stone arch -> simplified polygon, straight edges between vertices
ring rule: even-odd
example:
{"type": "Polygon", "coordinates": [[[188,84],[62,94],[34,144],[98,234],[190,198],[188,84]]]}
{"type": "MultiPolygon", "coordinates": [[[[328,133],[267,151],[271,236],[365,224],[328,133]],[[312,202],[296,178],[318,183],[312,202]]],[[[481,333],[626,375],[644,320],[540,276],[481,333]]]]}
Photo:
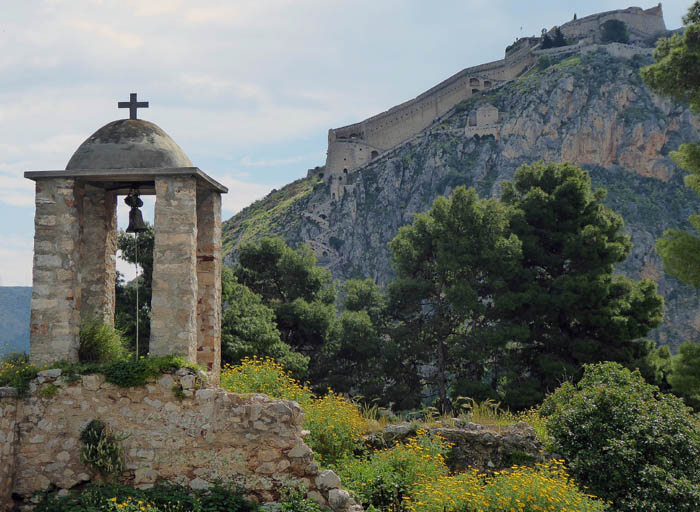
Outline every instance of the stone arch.
{"type": "Polygon", "coordinates": [[[480,84],[480,82],[478,78],[470,78],[469,83],[470,86],[479,86],[480,84]]]}

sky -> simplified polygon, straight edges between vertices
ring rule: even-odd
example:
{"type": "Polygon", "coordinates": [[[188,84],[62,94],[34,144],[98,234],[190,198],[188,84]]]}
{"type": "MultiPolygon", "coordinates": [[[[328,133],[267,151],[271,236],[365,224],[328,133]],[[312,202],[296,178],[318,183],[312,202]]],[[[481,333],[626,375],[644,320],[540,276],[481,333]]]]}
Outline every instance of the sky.
{"type": "MultiPolygon", "coordinates": [[[[536,35],[546,28],[594,13],[628,7],[632,1],[587,0],[113,0],[0,0],[0,259],[0,286],[31,286],[35,184],[23,178],[24,170],[62,170],[77,147],[103,124],[129,116],[127,111],[117,109],[117,101],[127,101],[132,91],[151,105],[138,116],[157,124],[171,136],[197,166],[230,189],[223,199],[224,220],[274,189],[306,175],[307,169],[324,164],[328,129],[356,122],[408,100],[462,69],[503,58],[505,47],[519,37],[536,35]]],[[[662,3],[667,29],[677,29],[692,0],[673,0],[662,3]]],[[[119,226],[125,228],[128,208],[120,203],[119,226]]],[[[143,216],[152,220],[153,201],[147,199],[143,216]]],[[[638,0],[632,4],[649,9],[656,1],[638,0]]]]}

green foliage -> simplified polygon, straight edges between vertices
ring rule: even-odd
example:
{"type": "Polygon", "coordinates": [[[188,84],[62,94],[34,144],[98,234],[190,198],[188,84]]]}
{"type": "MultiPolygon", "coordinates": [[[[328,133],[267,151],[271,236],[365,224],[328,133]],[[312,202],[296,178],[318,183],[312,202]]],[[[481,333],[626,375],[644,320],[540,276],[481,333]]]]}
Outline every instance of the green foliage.
{"type": "Polygon", "coordinates": [[[202,369],[196,365],[188,362],[183,356],[173,355],[167,355],[133,360],[124,360],[104,365],[98,368],[90,369],[93,372],[97,372],[101,373],[105,376],[105,380],[121,387],[133,387],[142,386],[151,380],[167,372],[171,372],[179,368],[187,367],[195,371],[202,369]]]}
{"type": "Polygon", "coordinates": [[[59,390],[57,386],[52,383],[45,383],[38,391],[38,393],[41,397],[49,399],[55,397],[59,390]]]}
{"type": "Polygon", "coordinates": [[[333,370],[324,381],[337,391],[358,393],[364,396],[378,397],[383,396],[386,368],[385,337],[388,331],[390,319],[386,309],[386,298],[379,287],[370,279],[364,280],[347,280],[343,285],[342,291],[344,296],[337,324],[337,340],[328,348],[329,354],[328,359],[333,361],[333,370]]]}
{"type": "Polygon", "coordinates": [[[649,280],[635,282],[613,274],[613,265],[624,260],[631,249],[629,237],[622,232],[623,219],[604,205],[605,190],[592,191],[589,174],[571,164],[536,163],[518,168],[513,182],[503,183],[503,201],[514,210],[509,227],[522,243],[522,267],[509,284],[512,320],[528,330],[518,341],[511,360],[510,374],[504,376],[505,402],[516,408],[531,406],[566,378],[577,377],[583,364],[607,360],[630,364],[644,357],[650,346],[640,338],[660,323],[663,300],[657,293],[655,283],[649,280]]]}
{"type": "MultiPolygon", "coordinates": [[[[674,277],[695,287],[700,289],[700,238],[697,234],[677,229],[670,229],[665,231],[662,237],[657,240],[656,248],[663,261],[665,270],[674,277]]],[[[688,220],[696,231],[700,234],[700,215],[696,214],[690,216],[688,220]]]]}
{"type": "Polygon", "coordinates": [[[92,468],[104,478],[108,480],[116,478],[123,472],[125,466],[121,442],[125,437],[112,432],[106,423],[98,419],[94,419],[87,424],[81,432],[80,439],[84,445],[81,451],[80,459],[82,463],[92,468]]]}
{"type": "Polygon", "coordinates": [[[138,279],[125,283],[122,276],[118,272],[116,286],[115,319],[115,326],[123,333],[124,337],[129,343],[133,352],[136,348],[136,298],[138,285],[139,353],[139,357],[148,353],[148,344],[150,336],[150,319],[152,288],[153,258],[154,239],[155,235],[153,227],[146,221],[147,231],[139,233],[137,237],[120,230],[117,239],[117,245],[121,253],[121,258],[132,264],[137,264],[137,249],[138,251],[138,264],[140,268],[138,279]],[[136,239],[138,243],[138,250],[136,246],[136,239]]]}
{"type": "Polygon", "coordinates": [[[126,359],[128,355],[127,349],[125,347],[120,332],[112,326],[94,318],[82,322],[79,334],[79,346],[78,353],[79,361],[85,363],[108,363],[126,359]]]}
{"type": "Polygon", "coordinates": [[[322,512],[323,509],[315,502],[307,498],[305,489],[302,487],[291,487],[283,490],[279,504],[282,512],[322,512]]]}
{"type": "Polygon", "coordinates": [[[565,457],[575,478],[598,496],[613,501],[616,510],[627,511],[691,512],[700,509],[700,489],[697,484],[700,477],[700,431],[696,420],[678,398],[660,393],[657,387],[648,385],[637,371],[631,372],[613,362],[586,366],[583,377],[576,387],[567,382],[545,400],[541,411],[549,416],[547,424],[556,451],[565,457]]]}
{"type": "Polygon", "coordinates": [[[308,368],[308,357],[294,351],[280,339],[274,311],[262,303],[262,297],[237,281],[232,271],[224,266],[222,273],[222,363],[236,364],[245,357],[270,357],[278,361],[298,377],[305,376],[308,368]]]}
{"type": "Polygon", "coordinates": [[[345,487],[354,492],[364,507],[373,506],[381,510],[403,510],[404,500],[412,495],[413,488],[422,481],[430,481],[449,474],[443,458],[451,447],[440,437],[430,437],[425,430],[419,430],[416,437],[409,438],[405,444],[398,444],[394,447],[374,452],[365,459],[357,459],[345,461],[336,467],[336,471],[341,478],[345,487]]]}
{"type": "Polygon", "coordinates": [[[540,48],[543,49],[562,47],[567,45],[567,42],[564,37],[560,29],[557,27],[552,38],[547,34],[544,35],[540,44],[540,48]]]}
{"type": "Polygon", "coordinates": [[[326,395],[319,397],[315,396],[307,386],[302,385],[295,379],[279,364],[269,358],[262,359],[254,358],[243,360],[239,366],[226,366],[221,375],[221,386],[230,391],[238,393],[264,393],[273,398],[280,398],[297,401],[306,413],[304,427],[311,432],[306,440],[322,464],[335,463],[350,456],[359,448],[362,435],[366,429],[366,424],[355,404],[329,389],[326,395]]]}
{"type": "Polygon", "coordinates": [[[694,343],[689,341],[680,345],[678,354],[672,358],[672,370],[668,378],[669,383],[674,393],[691,397],[696,399],[700,399],[700,344],[694,343]]]}
{"type": "Polygon", "coordinates": [[[0,361],[0,387],[13,387],[17,389],[20,396],[24,396],[28,392],[30,381],[35,378],[41,369],[29,363],[27,357],[8,357],[7,360],[0,361]]]}
{"type": "MultiPolygon", "coordinates": [[[[477,382],[485,376],[487,362],[493,362],[501,353],[505,343],[513,334],[509,323],[497,321],[503,318],[501,296],[506,283],[517,269],[520,256],[520,242],[507,231],[509,211],[497,200],[478,200],[475,190],[458,187],[451,198],[437,198],[429,212],[415,215],[412,225],[402,227],[390,244],[396,279],[388,286],[391,312],[398,321],[392,332],[392,343],[397,345],[397,351],[410,355],[411,366],[395,364],[394,371],[419,384],[418,365],[435,364],[436,370],[429,383],[438,389],[439,406],[444,410],[449,409],[448,395],[450,375],[477,382]]],[[[404,400],[417,399],[415,387],[404,400]]]]}
{"type": "Polygon", "coordinates": [[[629,44],[629,35],[627,29],[626,24],[619,20],[611,19],[604,22],[601,26],[601,42],[605,44],[615,42],[629,44]]]}
{"type": "MultiPolygon", "coordinates": [[[[273,310],[281,341],[290,346],[291,350],[307,356],[316,355],[328,345],[334,336],[336,311],[334,304],[337,293],[328,270],[316,265],[316,259],[308,244],[293,250],[280,239],[263,237],[257,244],[242,245],[234,272],[240,283],[262,297],[262,304],[273,310]]],[[[310,373],[318,383],[329,371],[322,357],[315,357],[311,362],[310,373]]]]}
{"type": "Polygon", "coordinates": [[[41,493],[38,502],[33,510],[37,512],[113,512],[117,510],[128,512],[254,512],[260,509],[257,504],[242,497],[242,489],[218,485],[205,490],[192,490],[182,486],[166,483],[159,483],[149,489],[139,489],[129,486],[109,483],[90,487],[82,492],[72,492],[69,496],[59,497],[54,491],[41,493]]]}
{"type": "MultiPolygon", "coordinates": [[[[700,110],[700,34],[700,2],[695,1],[682,21],[690,25],[680,34],[675,34],[670,38],[660,38],[654,53],[656,63],[642,70],[641,74],[647,85],[658,94],[667,96],[678,102],[689,103],[692,110],[698,114],[700,110]]],[[[700,259],[697,252],[700,247],[700,239],[696,234],[678,230],[667,230],[657,244],[657,249],[663,261],[665,270],[675,277],[696,287],[700,287],[700,259]]],[[[679,149],[670,154],[678,165],[690,173],[685,180],[687,185],[700,195],[700,143],[695,142],[681,145],[679,149]]],[[[688,219],[697,232],[700,226],[700,216],[694,215],[688,219]]]]}

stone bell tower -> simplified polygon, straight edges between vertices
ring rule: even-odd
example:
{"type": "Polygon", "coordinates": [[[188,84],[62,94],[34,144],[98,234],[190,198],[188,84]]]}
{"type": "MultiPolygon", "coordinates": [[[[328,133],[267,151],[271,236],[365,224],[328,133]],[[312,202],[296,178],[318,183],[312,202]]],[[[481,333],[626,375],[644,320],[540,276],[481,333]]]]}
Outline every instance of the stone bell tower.
{"type": "Polygon", "coordinates": [[[24,176],[36,182],[35,232],[30,330],[30,359],[37,364],[62,359],[77,361],[80,322],[93,316],[113,325],[114,319],[116,260],[116,197],[137,188],[141,195],[155,195],[154,243],[150,351],[151,355],[180,354],[203,366],[218,376],[220,363],[221,259],[221,194],[228,190],[195,166],[173,140],[155,124],[136,118],[136,108],[148,107],[132,93],[130,102],[120,102],[119,107],[130,107],[130,118],[112,122],[99,129],[78,148],[63,171],[29,171],[24,176]]]}

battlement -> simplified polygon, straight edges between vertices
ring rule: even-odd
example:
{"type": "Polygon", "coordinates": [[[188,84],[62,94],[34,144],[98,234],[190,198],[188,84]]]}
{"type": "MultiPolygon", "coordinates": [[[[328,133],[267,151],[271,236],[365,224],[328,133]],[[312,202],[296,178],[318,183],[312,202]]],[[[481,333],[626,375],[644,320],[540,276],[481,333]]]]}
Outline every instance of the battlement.
{"type": "MultiPolygon", "coordinates": [[[[582,40],[586,43],[600,43],[601,27],[606,21],[614,19],[625,23],[631,43],[643,43],[654,36],[667,30],[664,22],[661,2],[656,6],[645,10],[638,7],[629,7],[625,9],[616,10],[593,14],[582,18],[570,21],[558,27],[567,40],[582,40]]],[[[547,33],[551,36],[557,27],[555,26],[547,33]]]]}
{"type": "MultiPolygon", "coordinates": [[[[323,179],[330,187],[331,199],[340,199],[347,188],[348,174],[415,136],[441,119],[446,114],[458,104],[474,95],[516,78],[535,63],[539,53],[540,37],[525,37],[517,40],[506,48],[504,59],[464,69],[410,100],[357,123],[329,130],[327,155],[323,179]]],[[[666,30],[661,4],[655,7],[646,10],[635,7],[595,14],[571,21],[558,27],[567,39],[579,44],[565,48],[580,52],[583,46],[600,43],[601,26],[612,18],[626,23],[631,44],[639,44],[666,30]]],[[[495,119],[489,119],[495,113],[489,109],[476,113],[471,125],[465,127],[466,136],[490,134],[498,136],[498,112],[495,119]]],[[[553,33],[557,27],[553,27],[549,32],[553,33]]]]}

